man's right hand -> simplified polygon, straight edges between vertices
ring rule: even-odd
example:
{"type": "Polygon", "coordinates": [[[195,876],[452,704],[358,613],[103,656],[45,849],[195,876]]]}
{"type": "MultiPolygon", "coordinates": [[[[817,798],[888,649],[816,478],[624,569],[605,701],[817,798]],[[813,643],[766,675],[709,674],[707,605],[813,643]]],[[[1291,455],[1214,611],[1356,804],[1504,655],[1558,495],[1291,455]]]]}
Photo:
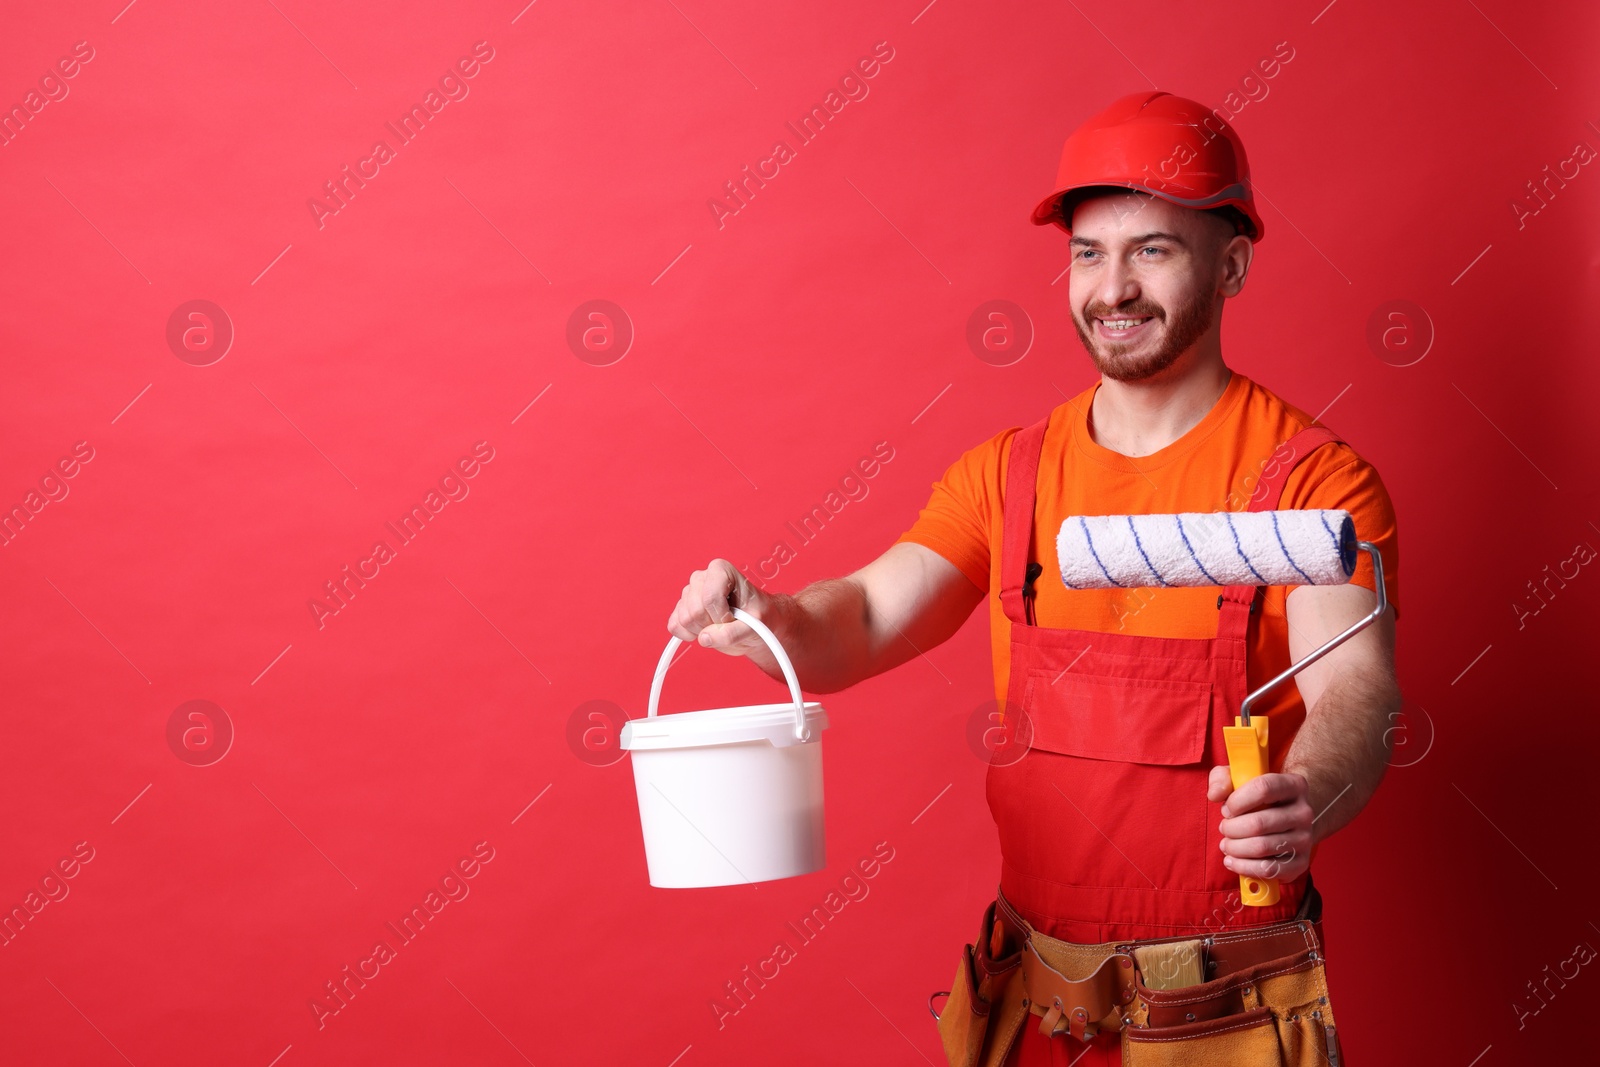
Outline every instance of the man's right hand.
{"type": "Polygon", "coordinates": [[[681,640],[734,655],[747,656],[767,673],[777,673],[776,660],[759,635],[748,625],[734,617],[732,608],[735,604],[770,627],[774,626],[773,612],[774,600],[763,593],[742,576],[731,562],[718,558],[710,561],[705,569],[694,571],[667,623],[668,630],[681,640]]]}

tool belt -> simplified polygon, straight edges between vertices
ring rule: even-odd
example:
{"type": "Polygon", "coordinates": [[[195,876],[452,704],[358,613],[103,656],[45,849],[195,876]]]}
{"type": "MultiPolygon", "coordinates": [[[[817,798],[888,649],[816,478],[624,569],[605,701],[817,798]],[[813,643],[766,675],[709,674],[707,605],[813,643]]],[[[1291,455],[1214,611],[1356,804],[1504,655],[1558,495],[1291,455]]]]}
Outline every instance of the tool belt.
{"type": "Polygon", "coordinates": [[[1120,1031],[1122,1059],[1127,1067],[1191,1063],[1344,1067],[1325,979],[1320,896],[1308,881],[1300,915],[1285,922],[1229,928],[1201,937],[1183,936],[1083,946],[1036,932],[1001,895],[986,908],[977,944],[967,944],[943,1010],[934,1014],[949,1063],[954,1067],[1001,1067],[1030,1015],[1039,1016],[1038,1031],[1049,1037],[1088,1043],[1103,1031],[1120,1031]]]}

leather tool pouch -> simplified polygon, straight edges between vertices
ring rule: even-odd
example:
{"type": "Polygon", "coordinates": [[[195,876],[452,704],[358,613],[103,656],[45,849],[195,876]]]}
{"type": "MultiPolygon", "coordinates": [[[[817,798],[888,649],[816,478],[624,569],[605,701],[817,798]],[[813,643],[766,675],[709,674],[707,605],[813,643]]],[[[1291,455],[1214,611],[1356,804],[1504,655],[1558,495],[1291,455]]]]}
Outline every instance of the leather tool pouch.
{"type": "Polygon", "coordinates": [[[1183,988],[1151,989],[1138,980],[1135,1023],[1122,1029],[1122,1054],[1125,1067],[1163,1067],[1180,1064],[1201,1067],[1232,1065],[1307,1067],[1344,1067],[1326,982],[1321,942],[1310,923],[1290,924],[1291,933],[1299,925],[1305,942],[1295,952],[1262,960],[1249,942],[1222,934],[1208,950],[1210,971],[1218,977],[1183,988]]]}
{"type": "Polygon", "coordinates": [[[966,944],[949,994],[942,1011],[935,1017],[950,1067],[1000,1067],[1029,1013],[1021,985],[1020,946],[1007,943],[1001,927],[995,923],[995,907],[992,903],[985,912],[977,944],[966,944]]]}

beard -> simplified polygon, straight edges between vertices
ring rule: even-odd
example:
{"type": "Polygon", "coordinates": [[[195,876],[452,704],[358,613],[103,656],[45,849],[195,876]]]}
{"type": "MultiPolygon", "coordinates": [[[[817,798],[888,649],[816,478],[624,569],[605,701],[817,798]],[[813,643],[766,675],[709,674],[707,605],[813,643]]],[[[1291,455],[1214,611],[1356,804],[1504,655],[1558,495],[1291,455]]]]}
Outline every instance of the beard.
{"type": "Polygon", "coordinates": [[[1197,298],[1178,305],[1170,319],[1159,305],[1137,303],[1124,308],[1111,309],[1099,304],[1086,307],[1087,325],[1074,314],[1073,321],[1083,347],[1103,377],[1124,382],[1145,380],[1159,374],[1170,366],[1211,328],[1214,318],[1214,307],[1211,299],[1197,298]],[[1148,316],[1162,327],[1159,341],[1153,342],[1146,336],[1150,329],[1148,325],[1139,338],[1125,342],[1103,340],[1095,332],[1094,319],[1102,317],[1144,318],[1148,316]]]}

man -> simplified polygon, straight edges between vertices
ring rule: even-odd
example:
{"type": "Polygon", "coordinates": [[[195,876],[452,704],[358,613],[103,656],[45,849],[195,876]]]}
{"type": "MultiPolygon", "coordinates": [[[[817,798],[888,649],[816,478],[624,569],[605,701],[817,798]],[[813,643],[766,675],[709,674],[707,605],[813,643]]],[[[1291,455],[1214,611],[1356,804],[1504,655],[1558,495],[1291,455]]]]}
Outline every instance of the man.
{"type": "Polygon", "coordinates": [[[1317,843],[1349,822],[1373,795],[1387,763],[1387,732],[1401,703],[1392,665],[1399,554],[1392,506],[1375,469],[1308,415],[1224,364],[1219,334],[1223,301],[1241,293],[1264,225],[1253,204],[1243,143],[1216,114],[1187,99],[1153,91],[1120,98],[1067,139],[1056,189],[1032,215],[1070,234],[1069,303],[1080,340],[1102,377],[1031,428],[1004,430],[951,464],[916,523],[879,558],[848,577],[817,582],[793,596],[761,593],[721,558],[693,574],[667,624],[675,636],[753,660],[774,679],[782,675],[761,640],[730,614],[729,599],[769,625],[789,653],[803,689],[831,693],[893,667],[950,637],[983,599],[989,601],[997,699],[1022,755],[991,761],[987,791],[1002,843],[1001,890],[938,1021],[952,1063],[1116,1063],[1129,1042],[1167,1041],[1166,1055],[1211,1055],[1207,1062],[1342,1062],[1323,970],[1319,898],[1308,874],[1317,843]],[[1364,554],[1348,586],[1067,590],[1054,559],[1054,536],[1066,516],[1343,508],[1381,555],[1390,611],[1252,706],[1270,722],[1269,772],[1232,790],[1222,736],[1246,694],[1374,610],[1375,574],[1364,554]],[[1250,908],[1240,901],[1239,876],[1279,880],[1279,902],[1250,908]]]}

